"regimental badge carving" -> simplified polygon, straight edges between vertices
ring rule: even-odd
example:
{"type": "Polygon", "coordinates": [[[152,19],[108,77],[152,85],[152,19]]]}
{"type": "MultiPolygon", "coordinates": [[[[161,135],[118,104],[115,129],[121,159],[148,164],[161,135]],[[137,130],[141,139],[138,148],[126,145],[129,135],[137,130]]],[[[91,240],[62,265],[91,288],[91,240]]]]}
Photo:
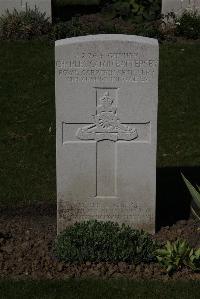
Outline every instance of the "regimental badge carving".
{"type": "Polygon", "coordinates": [[[137,130],[126,125],[121,123],[118,117],[117,112],[117,107],[114,102],[114,99],[109,96],[109,92],[105,92],[105,93],[99,100],[99,105],[97,105],[96,114],[94,117],[94,123],[90,125],[77,129],[76,135],[79,139],[84,140],[94,140],[98,141],[103,140],[109,140],[114,141],[121,140],[130,141],[136,139],[138,136],[137,130]]]}

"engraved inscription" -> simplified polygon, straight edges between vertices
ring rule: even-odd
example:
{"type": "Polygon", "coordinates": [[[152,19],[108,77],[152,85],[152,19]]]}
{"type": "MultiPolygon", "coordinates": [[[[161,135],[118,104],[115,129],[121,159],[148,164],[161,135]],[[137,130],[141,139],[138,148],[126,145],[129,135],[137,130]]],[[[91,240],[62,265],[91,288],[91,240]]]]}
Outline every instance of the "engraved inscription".
{"type": "Polygon", "coordinates": [[[83,53],[78,56],[73,57],[68,60],[56,60],[56,67],[59,76],[63,76],[67,81],[76,83],[77,82],[81,82],[85,83],[90,82],[108,82],[106,81],[115,82],[149,82],[154,78],[155,70],[158,64],[158,60],[140,58],[137,51],[134,53],[107,53],[102,54],[96,53],[83,53]]]}
{"type": "Polygon", "coordinates": [[[85,203],[79,202],[75,204],[67,202],[60,202],[58,212],[61,219],[69,221],[76,221],[76,219],[83,220],[92,219],[90,218],[101,220],[109,220],[118,221],[123,218],[123,222],[132,220],[133,222],[136,221],[138,217],[144,217],[147,223],[152,221],[153,215],[149,212],[151,211],[150,207],[140,207],[137,203],[132,202],[128,204],[122,203],[112,202],[112,205],[103,205],[98,202],[90,202],[85,203]]]}
{"type": "Polygon", "coordinates": [[[117,115],[117,107],[114,103],[114,99],[109,96],[108,90],[99,100],[100,104],[97,106],[96,113],[94,117],[94,124],[87,126],[78,129],[76,135],[79,139],[86,140],[94,140],[98,141],[103,140],[109,140],[113,141],[122,140],[130,141],[138,137],[138,134],[136,129],[120,123],[120,121],[117,115]]]}

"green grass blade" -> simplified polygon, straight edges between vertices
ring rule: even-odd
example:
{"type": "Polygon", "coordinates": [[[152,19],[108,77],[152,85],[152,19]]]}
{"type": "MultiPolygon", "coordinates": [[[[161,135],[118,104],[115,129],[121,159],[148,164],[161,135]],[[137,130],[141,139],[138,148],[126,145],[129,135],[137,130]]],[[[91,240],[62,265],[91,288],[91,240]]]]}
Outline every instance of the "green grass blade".
{"type": "Polygon", "coordinates": [[[185,177],[181,172],[181,174],[183,179],[193,199],[198,208],[200,209],[200,194],[193,186],[185,177]]]}

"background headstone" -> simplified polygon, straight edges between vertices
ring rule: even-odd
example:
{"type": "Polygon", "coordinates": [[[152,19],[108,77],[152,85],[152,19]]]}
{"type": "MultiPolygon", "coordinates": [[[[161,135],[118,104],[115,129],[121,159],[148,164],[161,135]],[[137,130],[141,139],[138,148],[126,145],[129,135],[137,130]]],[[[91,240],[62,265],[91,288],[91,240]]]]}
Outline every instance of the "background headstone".
{"type": "Polygon", "coordinates": [[[137,36],[115,35],[97,35],[65,39],[56,42],[56,111],[57,133],[57,190],[58,218],[57,223],[58,233],[62,231],[65,227],[78,221],[94,219],[128,224],[136,228],[141,228],[154,233],[155,225],[156,171],[157,108],[158,94],[158,55],[159,50],[157,40],[137,36]]]}
{"type": "Polygon", "coordinates": [[[200,0],[162,0],[162,14],[166,15],[167,14],[171,12],[173,12],[178,16],[180,16],[185,10],[194,11],[198,11],[200,14],[200,0]]]}
{"type": "Polygon", "coordinates": [[[7,9],[11,12],[15,9],[18,11],[22,11],[26,9],[26,7],[31,9],[35,9],[36,6],[40,12],[41,11],[43,13],[45,12],[47,17],[49,17],[51,21],[51,0],[0,0],[0,16],[4,14],[7,9]]]}

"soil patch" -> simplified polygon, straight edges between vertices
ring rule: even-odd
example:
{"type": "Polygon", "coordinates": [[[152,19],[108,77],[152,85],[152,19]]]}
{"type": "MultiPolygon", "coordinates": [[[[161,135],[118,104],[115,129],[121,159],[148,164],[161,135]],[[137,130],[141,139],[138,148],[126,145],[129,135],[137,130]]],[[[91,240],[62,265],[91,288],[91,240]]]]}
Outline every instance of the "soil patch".
{"type": "MultiPolygon", "coordinates": [[[[121,262],[115,264],[106,262],[98,263],[87,262],[83,264],[67,264],[57,261],[52,254],[52,245],[56,236],[56,204],[39,204],[26,207],[10,208],[1,208],[0,213],[0,278],[22,279],[26,278],[35,279],[65,279],[71,277],[91,277],[114,278],[124,277],[134,279],[160,279],[164,280],[189,279],[200,279],[200,273],[194,273],[190,270],[185,268],[175,273],[171,276],[167,275],[157,263],[147,264],[133,265],[121,262]]],[[[169,240],[173,241],[179,238],[186,239],[190,245],[197,248],[200,247],[200,232],[198,223],[191,219],[189,220],[182,220],[170,227],[163,227],[152,237],[162,242],[169,240]]]]}

